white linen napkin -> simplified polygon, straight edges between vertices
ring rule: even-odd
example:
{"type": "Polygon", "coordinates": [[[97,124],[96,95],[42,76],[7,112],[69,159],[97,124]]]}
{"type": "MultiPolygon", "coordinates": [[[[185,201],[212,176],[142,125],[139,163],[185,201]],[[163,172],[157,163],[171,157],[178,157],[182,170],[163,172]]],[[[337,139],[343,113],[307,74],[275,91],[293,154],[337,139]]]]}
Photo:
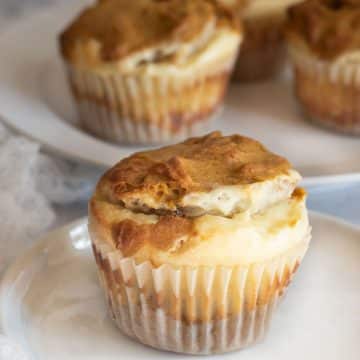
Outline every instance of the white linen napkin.
{"type": "Polygon", "coordinates": [[[30,360],[28,356],[25,353],[20,346],[11,340],[7,337],[0,335],[0,360],[30,360]]]}
{"type": "Polygon", "coordinates": [[[0,123],[0,227],[1,231],[0,242],[0,273],[9,262],[14,257],[29,246],[36,236],[48,228],[55,219],[55,215],[49,203],[44,194],[39,191],[36,184],[36,174],[39,163],[39,155],[40,145],[35,143],[20,136],[13,135],[0,123]]]}
{"type": "Polygon", "coordinates": [[[17,255],[28,248],[38,236],[46,231],[56,220],[56,213],[51,204],[68,204],[81,201],[86,201],[90,194],[100,171],[92,167],[74,163],[40,153],[40,145],[19,135],[15,135],[7,129],[0,122],[0,227],[1,231],[0,240],[0,274],[6,265],[17,255]]]}
{"type": "MultiPolygon", "coordinates": [[[[1,231],[0,240],[0,279],[6,267],[15,257],[19,255],[32,245],[38,238],[52,226],[57,225],[57,213],[54,206],[59,205],[67,205],[78,202],[86,205],[86,201],[101,171],[92,167],[78,164],[40,153],[40,145],[24,137],[17,135],[10,131],[0,122],[0,227],[1,231]]],[[[0,334],[0,360],[23,360],[27,359],[20,346],[15,343],[16,339],[8,339],[0,334]]]]}

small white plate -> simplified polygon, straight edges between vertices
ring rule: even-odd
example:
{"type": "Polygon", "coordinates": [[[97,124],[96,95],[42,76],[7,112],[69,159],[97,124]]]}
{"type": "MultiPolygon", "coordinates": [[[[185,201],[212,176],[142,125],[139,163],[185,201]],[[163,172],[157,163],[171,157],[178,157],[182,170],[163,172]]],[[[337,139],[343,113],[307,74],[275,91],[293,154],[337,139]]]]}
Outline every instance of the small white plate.
{"type": "MultiPolygon", "coordinates": [[[[82,7],[92,0],[75,0],[65,7],[53,8],[26,19],[11,28],[0,36],[1,57],[0,62],[0,116],[9,124],[21,132],[37,140],[58,153],[95,164],[105,166],[111,166],[121,158],[140,148],[111,145],[86,134],[76,128],[76,114],[66,82],[62,64],[57,49],[57,37],[60,32],[82,7]]],[[[226,99],[225,110],[215,126],[227,133],[240,133],[254,137],[262,141],[272,150],[288,157],[306,178],[306,184],[314,184],[360,178],[360,143],[359,139],[338,135],[313,126],[304,121],[299,113],[293,96],[289,79],[281,81],[248,86],[231,85],[230,91],[226,99]]]]}
{"type": "MultiPolygon", "coordinates": [[[[15,262],[6,273],[0,288],[0,324],[5,334],[18,341],[34,359],[69,360],[120,359],[124,360],[145,359],[188,359],[193,357],[160,352],[136,343],[122,335],[115,327],[107,314],[102,292],[99,287],[87,231],[87,220],[83,219],[48,235],[31,250],[15,262]]],[[[313,237],[310,249],[284,301],[277,312],[268,336],[264,342],[239,353],[209,357],[215,359],[233,359],[236,355],[243,360],[284,359],[300,360],[337,359],[358,360],[360,352],[360,230],[332,218],[312,213],[313,237]]]]}

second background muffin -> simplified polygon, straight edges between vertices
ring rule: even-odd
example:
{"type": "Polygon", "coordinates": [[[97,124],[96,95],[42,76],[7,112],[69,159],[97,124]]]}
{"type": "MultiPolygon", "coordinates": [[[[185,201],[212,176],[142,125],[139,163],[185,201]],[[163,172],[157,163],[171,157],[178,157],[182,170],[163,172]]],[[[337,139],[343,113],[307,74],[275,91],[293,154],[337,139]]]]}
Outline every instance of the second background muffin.
{"type": "Polygon", "coordinates": [[[263,81],[277,76],[283,69],[286,58],[286,48],[284,40],[284,27],[286,19],[286,10],[292,5],[300,2],[303,0],[219,0],[217,1],[231,9],[237,16],[242,18],[244,29],[244,40],[234,70],[234,79],[243,82],[263,81]]]}

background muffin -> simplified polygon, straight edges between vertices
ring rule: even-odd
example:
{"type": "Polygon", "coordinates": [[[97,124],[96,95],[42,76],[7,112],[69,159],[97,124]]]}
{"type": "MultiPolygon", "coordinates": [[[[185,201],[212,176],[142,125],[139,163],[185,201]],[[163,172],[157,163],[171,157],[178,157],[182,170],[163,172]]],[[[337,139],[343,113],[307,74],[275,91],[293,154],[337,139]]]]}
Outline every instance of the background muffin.
{"type": "Polygon", "coordinates": [[[338,131],[353,134],[360,134],[360,2],[347,0],[311,0],[291,8],[289,12],[289,21],[287,25],[287,38],[292,59],[294,64],[295,80],[295,89],[296,95],[307,117],[315,122],[338,131]]]}
{"type": "Polygon", "coordinates": [[[89,230],[100,275],[112,316],[120,329],[126,334],[147,345],[171,351],[199,354],[219,353],[239,349],[262,339],[269,324],[272,313],[306,252],[310,237],[304,190],[295,189],[300,177],[285,159],[271,153],[256,141],[236,135],[224,137],[217,132],[204,137],[190,139],[183,143],[157,150],[139,153],[123,160],[105,174],[98,185],[89,207],[89,230]]]}
{"type": "Polygon", "coordinates": [[[238,22],[234,20],[231,14],[210,0],[169,0],[165,1],[149,0],[128,1],[122,0],[101,1],[84,11],[65,31],[60,38],[61,50],[68,68],[69,79],[74,97],[76,101],[82,126],[94,135],[117,142],[153,143],[170,141],[188,136],[203,129],[221,105],[228,81],[238,50],[241,38],[238,22]]]}
{"type": "Polygon", "coordinates": [[[248,82],[265,80],[278,75],[283,68],[286,58],[286,50],[283,33],[286,16],[286,11],[288,7],[303,0],[218,0],[223,4],[228,6],[233,9],[236,13],[242,17],[244,28],[244,40],[237,61],[234,72],[234,78],[238,80],[248,82]]]}

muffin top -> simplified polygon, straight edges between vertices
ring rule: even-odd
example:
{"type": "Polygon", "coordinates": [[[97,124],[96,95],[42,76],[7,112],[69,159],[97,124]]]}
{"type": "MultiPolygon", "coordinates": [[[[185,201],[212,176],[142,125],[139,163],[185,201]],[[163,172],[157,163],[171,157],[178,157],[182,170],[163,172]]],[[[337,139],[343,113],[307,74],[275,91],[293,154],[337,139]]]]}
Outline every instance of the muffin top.
{"type": "Polygon", "coordinates": [[[225,265],[242,264],[274,257],[303,240],[309,231],[305,202],[305,191],[295,188],[300,177],[287,160],[266,150],[259,142],[239,135],[223,136],[216,132],[203,137],[193,138],[179,144],[135,154],[117,164],[102,177],[90,202],[89,209],[89,228],[96,238],[101,238],[125,257],[132,256],[138,263],[149,261],[158,266],[165,263],[177,266],[188,265],[225,265]]]}
{"type": "Polygon", "coordinates": [[[287,34],[290,41],[298,46],[307,48],[318,57],[325,60],[332,60],[348,52],[352,52],[360,50],[360,0],[308,0],[291,8],[288,13],[287,34]]]}
{"type": "Polygon", "coordinates": [[[95,5],[83,11],[65,31],[60,35],[60,44],[62,53],[65,59],[74,64],[79,65],[96,66],[106,63],[120,63],[129,59],[137,65],[142,65],[148,62],[155,63],[171,62],[180,64],[188,61],[190,56],[204,48],[220,29],[239,34],[239,25],[229,11],[210,0],[139,0],[135,1],[119,0],[99,0],[95,5]]]}
{"type": "Polygon", "coordinates": [[[286,197],[293,189],[299,177],[286,159],[270,152],[259,142],[240,135],[224,136],[219,132],[214,132],[206,136],[190,139],[184,142],[154,150],[137,153],[121,161],[104,175],[97,188],[97,194],[108,201],[117,204],[123,204],[127,209],[148,213],[148,212],[185,214],[187,216],[197,216],[204,213],[222,214],[226,216],[235,212],[247,210],[253,207],[257,210],[259,206],[258,202],[268,201],[272,202],[273,193],[286,197]],[[266,199],[258,199],[258,192],[270,192],[265,195],[266,199]],[[270,194],[272,187],[278,190],[270,194]]]}

